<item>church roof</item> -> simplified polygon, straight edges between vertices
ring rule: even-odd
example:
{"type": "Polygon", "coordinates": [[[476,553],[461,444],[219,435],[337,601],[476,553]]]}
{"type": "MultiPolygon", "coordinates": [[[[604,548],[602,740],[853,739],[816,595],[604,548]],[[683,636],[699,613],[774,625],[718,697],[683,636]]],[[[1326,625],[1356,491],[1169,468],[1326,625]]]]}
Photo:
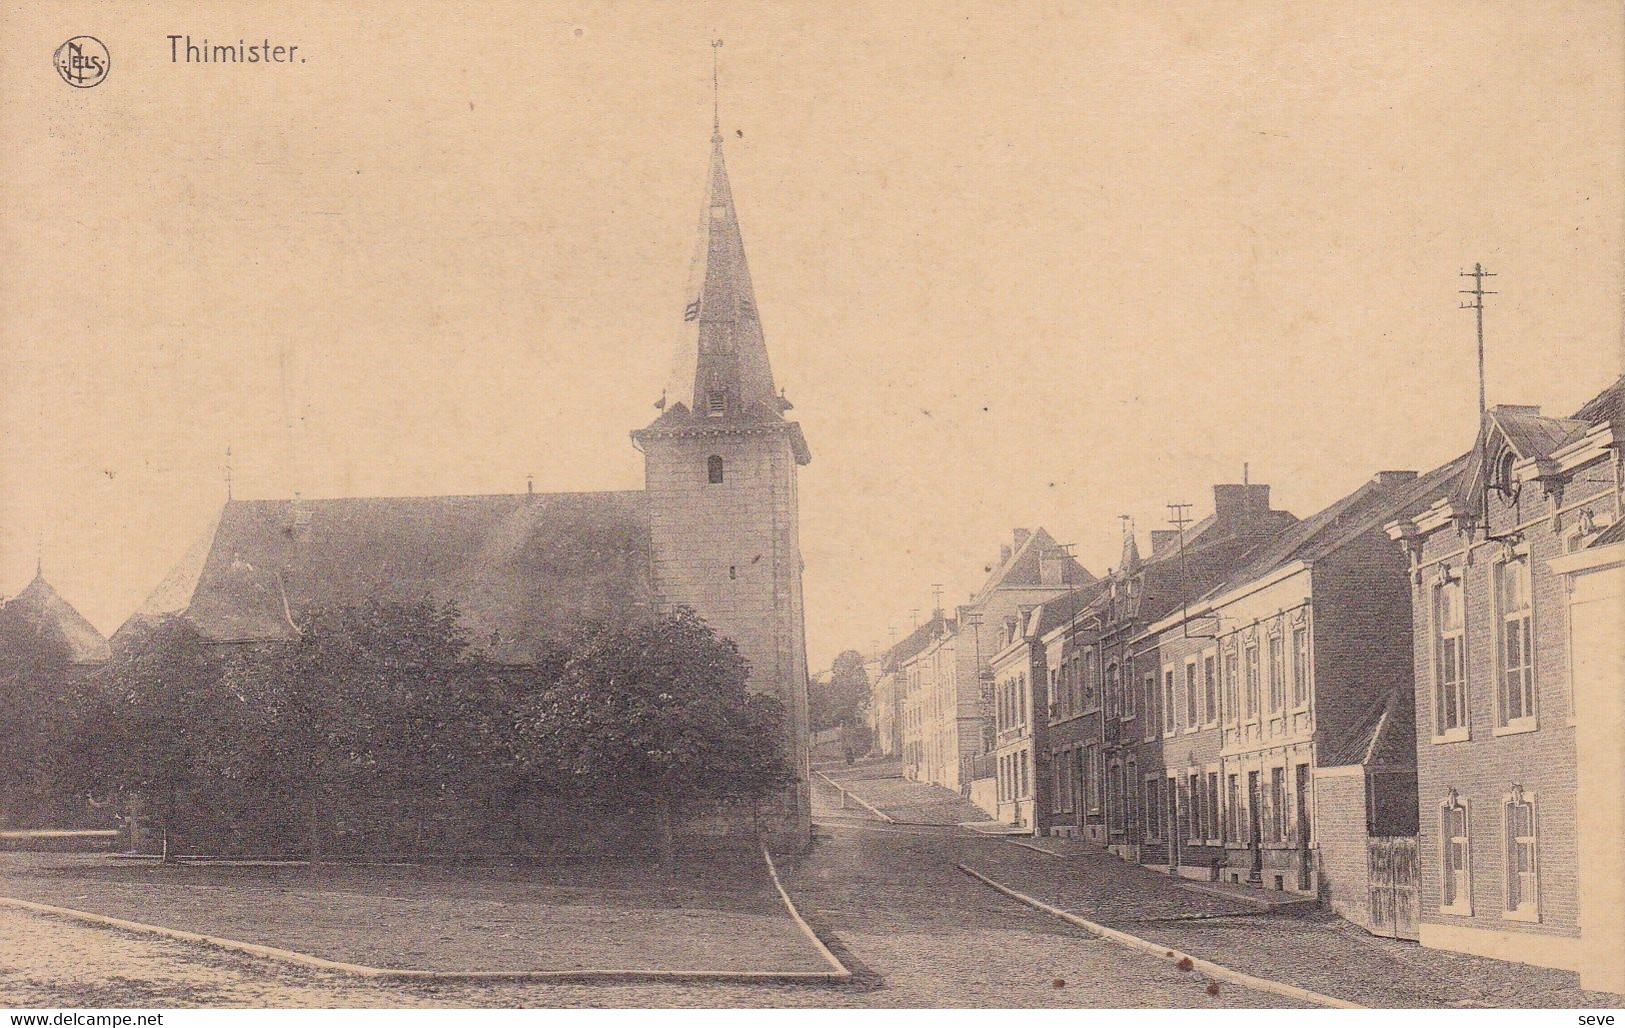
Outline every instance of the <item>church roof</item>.
{"type": "Polygon", "coordinates": [[[106,661],[110,655],[107,640],[39,574],[25,588],[0,608],[0,647],[25,646],[61,656],[73,664],[92,664],[106,661]]]}
{"type": "Polygon", "coordinates": [[[806,464],[811,458],[798,426],[782,417],[791,406],[776,390],[725,163],[722,135],[714,130],[708,178],[673,370],[658,406],[663,413],[645,431],[687,430],[699,426],[715,429],[756,425],[789,432],[798,463],[806,464]]]}
{"type": "Polygon", "coordinates": [[[669,403],[684,403],[691,411],[704,412],[713,388],[726,387],[738,405],[731,413],[749,412],[759,406],[777,414],[778,400],[724,158],[722,135],[713,133],[705,202],[701,215],[676,361],[666,395],[669,403]]]}
{"type": "Polygon", "coordinates": [[[300,613],[315,606],[351,604],[373,599],[391,602],[457,601],[475,648],[501,663],[526,664],[585,618],[610,616],[650,606],[648,514],[641,491],[436,497],[229,501],[206,537],[115,636],[165,614],[183,614],[206,638],[218,642],[257,642],[292,638],[300,613]]]}

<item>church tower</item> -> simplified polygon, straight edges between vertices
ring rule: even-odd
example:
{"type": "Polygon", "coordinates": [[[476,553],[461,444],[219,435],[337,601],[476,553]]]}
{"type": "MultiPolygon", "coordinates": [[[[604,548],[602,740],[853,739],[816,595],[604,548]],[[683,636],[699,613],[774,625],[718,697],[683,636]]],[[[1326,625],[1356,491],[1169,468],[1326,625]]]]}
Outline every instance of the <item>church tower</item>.
{"type": "Polygon", "coordinates": [[[654,586],[661,607],[690,606],[721,635],[733,640],[750,665],[750,689],[778,696],[787,713],[787,753],[798,778],[783,810],[783,824],[771,826],[784,843],[798,844],[810,836],[806,659],[796,470],[811,459],[799,425],[784,416],[791,405],[775,387],[725,166],[720,128],[714,123],[707,189],[674,370],[660,403],[660,417],[631,436],[645,456],[654,586]]]}

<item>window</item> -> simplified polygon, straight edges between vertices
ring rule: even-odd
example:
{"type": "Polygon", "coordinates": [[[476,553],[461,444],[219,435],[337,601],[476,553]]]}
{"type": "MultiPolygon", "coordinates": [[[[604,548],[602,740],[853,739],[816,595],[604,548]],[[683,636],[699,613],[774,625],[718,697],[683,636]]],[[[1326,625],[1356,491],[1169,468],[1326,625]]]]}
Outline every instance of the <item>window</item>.
{"type": "Polygon", "coordinates": [[[1017,696],[1017,725],[1023,725],[1027,724],[1028,715],[1027,694],[1026,686],[1027,682],[1025,672],[1018,676],[1016,684],[1017,696]]]}
{"type": "Polygon", "coordinates": [[[1259,650],[1256,642],[1250,642],[1246,648],[1246,715],[1248,719],[1255,719],[1259,716],[1260,700],[1259,650]]]}
{"type": "Polygon", "coordinates": [[[1156,737],[1156,727],[1158,723],[1156,697],[1156,688],[1157,676],[1155,671],[1147,671],[1143,677],[1143,692],[1145,719],[1144,737],[1148,742],[1156,737]]]}
{"type": "Polygon", "coordinates": [[[714,417],[725,415],[727,406],[725,393],[718,391],[709,392],[707,416],[714,417]]]}
{"type": "Polygon", "coordinates": [[[1163,707],[1163,725],[1165,733],[1172,733],[1176,727],[1175,676],[1174,670],[1170,668],[1164,670],[1163,707]]]}
{"type": "Polygon", "coordinates": [[[1098,698],[1096,693],[1097,673],[1097,653],[1091,649],[1086,652],[1082,665],[1082,674],[1081,693],[1083,698],[1082,709],[1094,709],[1098,704],[1098,698]]]}
{"type": "Polygon", "coordinates": [[[1130,664],[1120,671],[1120,678],[1124,685],[1122,700],[1122,720],[1131,720],[1138,716],[1138,691],[1133,682],[1133,668],[1130,664]]]}
{"type": "Polygon", "coordinates": [[[1227,721],[1233,724],[1240,721],[1240,709],[1238,662],[1237,656],[1233,648],[1226,650],[1224,657],[1225,675],[1225,710],[1227,721]]]}
{"type": "Polygon", "coordinates": [[[1197,670],[1196,662],[1192,660],[1185,664],[1185,711],[1184,726],[1190,729],[1195,729],[1199,724],[1197,670]]]}
{"type": "Polygon", "coordinates": [[[1095,746],[1089,750],[1092,759],[1092,776],[1093,788],[1090,798],[1090,811],[1099,811],[1104,801],[1105,775],[1105,754],[1102,748],[1095,746]]]}
{"type": "Polygon", "coordinates": [[[1120,669],[1115,662],[1108,666],[1106,674],[1106,688],[1104,701],[1106,717],[1121,717],[1121,706],[1120,669]]]}
{"type": "Polygon", "coordinates": [[[1441,890],[1440,905],[1441,913],[1470,916],[1472,912],[1468,812],[1453,790],[1440,809],[1441,867],[1441,890]]]}
{"type": "Polygon", "coordinates": [[[1204,724],[1215,724],[1219,719],[1219,695],[1217,677],[1217,657],[1210,653],[1203,656],[1204,724]]]}
{"type": "Polygon", "coordinates": [[[708,484],[722,484],[724,480],[724,465],[723,458],[714,454],[707,459],[708,484]]]}
{"type": "Polygon", "coordinates": [[[1272,714],[1281,711],[1285,704],[1285,672],[1283,646],[1283,641],[1279,633],[1272,633],[1269,638],[1269,694],[1270,710],[1272,714]]]}
{"type": "Polygon", "coordinates": [[[1293,679],[1293,704],[1295,708],[1307,706],[1309,695],[1309,638],[1306,626],[1300,625],[1293,628],[1293,650],[1294,656],[1293,679]]]}
{"type": "Polygon", "coordinates": [[[1537,836],[1534,796],[1525,794],[1520,785],[1504,798],[1505,850],[1505,916],[1510,919],[1538,920],[1537,836]]]}
{"type": "Polygon", "coordinates": [[[1019,756],[1020,762],[1020,784],[1018,796],[1024,798],[1030,795],[1031,755],[1029,750],[1022,750],[1019,756]]]}
{"type": "Polygon", "coordinates": [[[1500,727],[1531,726],[1535,715],[1530,584],[1528,556],[1519,556],[1499,563],[1494,570],[1499,639],[1498,654],[1500,665],[1498,716],[1500,727]]]}
{"type": "Polygon", "coordinates": [[[1465,668],[1465,634],[1462,581],[1458,578],[1440,581],[1434,588],[1433,605],[1435,677],[1435,737],[1467,737],[1468,727],[1465,668]]]}

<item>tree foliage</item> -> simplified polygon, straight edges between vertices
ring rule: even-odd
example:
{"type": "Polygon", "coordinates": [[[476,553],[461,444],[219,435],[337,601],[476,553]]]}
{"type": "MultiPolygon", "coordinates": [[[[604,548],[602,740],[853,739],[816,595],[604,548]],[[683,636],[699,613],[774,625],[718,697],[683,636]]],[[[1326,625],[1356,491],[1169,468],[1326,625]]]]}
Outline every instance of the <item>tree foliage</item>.
{"type": "Polygon", "coordinates": [[[454,821],[472,835],[508,841],[523,837],[526,812],[543,800],[648,812],[668,844],[673,819],[689,806],[754,800],[784,786],[792,777],[782,751],[782,713],[776,700],[747,692],[748,668],[730,641],[721,640],[693,613],[584,628],[570,645],[521,670],[490,666],[471,651],[456,607],[425,602],[310,609],[297,620],[297,637],[284,643],[236,647],[208,645],[182,617],[163,619],[126,647],[72,705],[72,786],[141,810],[161,822],[173,849],[305,849],[316,866],[332,843],[372,850],[417,844],[427,825],[454,821]]]}
{"type": "Polygon", "coordinates": [[[814,682],[809,692],[809,711],[812,729],[816,731],[845,726],[855,726],[864,723],[870,700],[870,685],[862,656],[851,649],[839,654],[833,662],[828,682],[814,682]]]}

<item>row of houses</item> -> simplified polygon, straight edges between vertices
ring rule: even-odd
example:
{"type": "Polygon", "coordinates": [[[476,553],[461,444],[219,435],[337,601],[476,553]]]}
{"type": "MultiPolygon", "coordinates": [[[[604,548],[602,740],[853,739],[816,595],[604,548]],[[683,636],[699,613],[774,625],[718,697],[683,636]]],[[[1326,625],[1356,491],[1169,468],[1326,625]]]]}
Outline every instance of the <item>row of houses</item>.
{"type": "MultiPolygon", "coordinates": [[[[1078,837],[1164,873],[1314,896],[1365,929],[1442,948],[1581,971],[1584,987],[1625,992],[1625,529],[1621,447],[1625,378],[1568,417],[1543,416],[1537,407],[1498,406],[1485,411],[1472,449],[1431,472],[1383,471],[1325,509],[1303,518],[1271,508],[1268,485],[1215,485],[1211,514],[1185,529],[1153,532],[1145,556],[1132,530],[1124,534],[1119,564],[1098,579],[1073,566],[1065,583],[1033,577],[1010,552],[969,606],[937,615],[878,659],[871,710],[880,751],[901,756],[906,775],[963,791],[1001,821],[1038,834],[1078,837]]],[[[1054,547],[1042,530],[1017,543],[1054,547]]]]}

